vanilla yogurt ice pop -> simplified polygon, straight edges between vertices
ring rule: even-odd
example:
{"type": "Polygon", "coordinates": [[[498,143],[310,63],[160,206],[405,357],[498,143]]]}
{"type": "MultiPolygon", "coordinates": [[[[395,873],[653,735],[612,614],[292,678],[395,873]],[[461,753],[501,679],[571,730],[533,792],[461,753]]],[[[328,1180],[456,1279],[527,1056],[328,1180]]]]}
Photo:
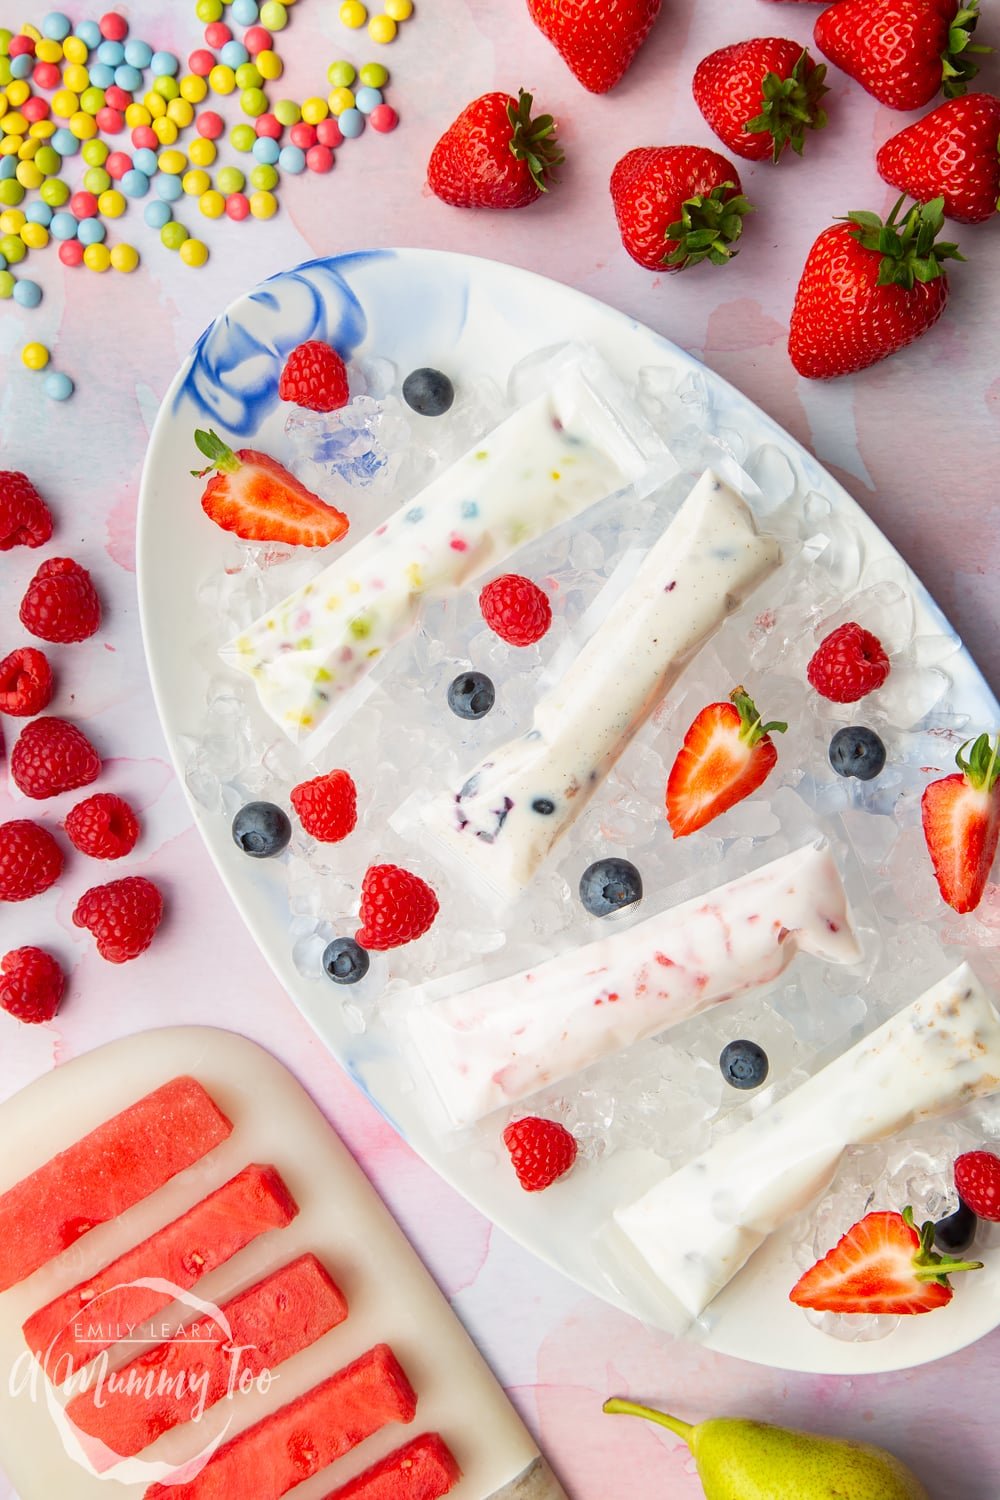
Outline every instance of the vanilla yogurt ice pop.
{"type": "Polygon", "coordinates": [[[522,406],[382,524],[221,649],[224,661],[253,678],[264,709],[296,743],[315,732],[342,698],[413,625],[423,600],[455,590],[503,561],[514,550],[604,498],[634,486],[651,488],[677,470],[667,451],[595,351],[584,351],[556,366],[548,389],[522,406]]]}
{"type": "Polygon", "coordinates": [[[625,1238],[624,1253],[648,1285],[650,1272],[661,1304],[675,1299],[690,1317],[698,1317],[767,1237],[829,1187],[845,1149],[882,1140],[915,1122],[948,1114],[970,1101],[1000,1090],[1000,1018],[986,989],[967,963],[962,965],[806,1082],[614,1214],[615,1224],[625,1238]]]}
{"type": "Polygon", "coordinates": [[[516,897],[578,816],[643,723],[706,639],[780,563],[780,547],[772,537],[758,534],[752,514],[739,495],[710,471],[704,472],[644,561],[637,575],[613,608],[613,625],[592,635],[556,686],[538,701],[530,731],[493,751],[464,779],[461,789],[430,801],[421,819],[446,852],[473,869],[505,900],[516,897]]]}
{"type": "Polygon", "coordinates": [[[581,1070],[600,1059],[778,976],[800,950],[836,963],[851,963],[860,957],[840,876],[827,844],[805,846],[727,884],[599,940],[551,958],[536,968],[412,1008],[407,1021],[411,1040],[454,1125],[464,1126],[581,1070]]]}

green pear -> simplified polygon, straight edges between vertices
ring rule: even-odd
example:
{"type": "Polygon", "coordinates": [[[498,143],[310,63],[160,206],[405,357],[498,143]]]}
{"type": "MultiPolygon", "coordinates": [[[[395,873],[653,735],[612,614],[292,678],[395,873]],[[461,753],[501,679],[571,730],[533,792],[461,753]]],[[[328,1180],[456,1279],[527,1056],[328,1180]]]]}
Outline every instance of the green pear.
{"type": "Polygon", "coordinates": [[[604,1412],[645,1417],[670,1429],[687,1443],[695,1459],[706,1500],[930,1500],[922,1482],[895,1456],[868,1444],[800,1432],[750,1420],[720,1418],[693,1425],[652,1409],[616,1397],[604,1403],[604,1412]]]}

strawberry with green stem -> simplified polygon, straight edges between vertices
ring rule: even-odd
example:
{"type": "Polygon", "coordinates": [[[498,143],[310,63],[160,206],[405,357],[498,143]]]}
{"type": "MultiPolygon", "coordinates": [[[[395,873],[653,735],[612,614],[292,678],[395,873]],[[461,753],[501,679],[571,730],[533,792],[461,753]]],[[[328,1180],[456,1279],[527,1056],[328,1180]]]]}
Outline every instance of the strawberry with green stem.
{"type": "Polygon", "coordinates": [[[742,234],[744,216],[754,210],[743,193],[738,174],[726,158],[703,146],[678,146],[634,148],[618,161],[610,178],[610,192],[623,244],[630,256],[645,268],[673,273],[707,260],[716,265],[726,264],[736,253],[735,244],[742,234]]]}
{"type": "Polygon", "coordinates": [[[689,728],[669,774],[666,792],[666,814],[674,837],[684,837],[700,829],[758,789],[776,765],[778,753],[770,735],[788,730],[785,722],[763,723],[754,703],[741,686],[730,694],[730,701],[713,703],[702,709],[689,728]]]}
{"type": "Polygon", "coordinates": [[[959,771],[929,784],[922,795],[921,810],[924,836],[942,899],[961,915],[973,911],[981,902],[1000,840],[1000,733],[993,742],[986,733],[959,748],[956,758],[959,771]]]}
{"type": "Polygon", "coordinates": [[[695,101],[710,127],[731,151],[747,159],[779,161],[787,146],[801,156],[807,130],[823,129],[828,121],[820,102],[828,90],[824,82],[826,65],[817,65],[802,44],[784,38],[764,37],[728,46],[709,54],[697,66],[692,85],[695,101]]]}
{"type": "Polygon", "coordinates": [[[296,477],[270,456],[253,449],[232,450],[212,429],[195,431],[196,446],[209,461],[204,469],[190,471],[199,479],[215,471],[202,493],[202,509],[217,525],[245,540],[278,542],[313,547],[325,546],[346,534],[349,524],[347,517],[302,485],[296,477]]]}
{"type": "Polygon", "coordinates": [[[981,1269],[983,1264],[939,1254],[934,1250],[935,1225],[929,1221],[917,1231],[911,1207],[902,1212],[874,1211],[855,1224],[822,1259],[807,1270],[790,1291],[790,1300],[798,1306],[824,1312],[858,1314],[920,1315],[947,1305],[955,1294],[948,1277],[954,1274],[981,1269]]]}
{"type": "Polygon", "coordinates": [[[978,223],[992,219],[1000,207],[1000,98],[987,93],[975,92],[946,101],[887,140],[878,151],[877,169],[885,181],[923,202],[941,196],[944,215],[961,223],[978,223]]]}
{"type": "Polygon", "coordinates": [[[532,96],[521,89],[517,98],[499,91],[480,96],[465,107],[434,146],[429,160],[427,180],[432,193],[451,206],[508,209],[527,206],[546,192],[554,170],[564,160],[556,140],[554,119],[546,114],[531,118],[532,96]]]}
{"type": "Polygon", "coordinates": [[[813,33],[819,50],[883,104],[898,110],[916,110],[929,103],[940,90],[948,98],[962,94],[979,68],[973,57],[992,50],[973,43],[979,0],[960,6],[958,0],[837,0],[818,16],[813,33]]]}

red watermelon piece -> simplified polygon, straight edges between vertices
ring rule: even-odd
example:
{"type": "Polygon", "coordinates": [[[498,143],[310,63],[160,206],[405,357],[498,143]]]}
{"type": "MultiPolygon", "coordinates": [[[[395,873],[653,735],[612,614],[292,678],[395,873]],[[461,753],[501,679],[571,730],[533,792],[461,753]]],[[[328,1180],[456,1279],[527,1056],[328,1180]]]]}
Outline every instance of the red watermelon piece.
{"type": "Polygon", "coordinates": [[[351,1364],[222,1445],[193,1480],[171,1485],[155,1484],[146,1489],[144,1500],[232,1500],[244,1496],[257,1500],[278,1500],[295,1486],[305,1481],[391,1421],[411,1422],[416,1410],[416,1395],[388,1344],[375,1345],[351,1364]]]}
{"type": "Polygon", "coordinates": [[[364,1471],[346,1484],[326,1496],[324,1500],[439,1500],[449,1492],[461,1476],[461,1470],[444,1441],[437,1432],[419,1436],[364,1471]]]}
{"type": "Polygon", "coordinates": [[[19,1282],[70,1246],[91,1229],[114,1218],[153,1193],[175,1175],[202,1158],[231,1134],[233,1126],[194,1077],[180,1077],[163,1085],[107,1121],[0,1195],[0,1221],[5,1229],[0,1245],[0,1293],[19,1282]]]}
{"type": "Polygon", "coordinates": [[[225,1322],[208,1315],[184,1324],[184,1340],[170,1340],[150,1349],[117,1371],[113,1388],[98,1383],[69,1402],[66,1413],[76,1427],[107,1445],[117,1457],[134,1456],[170,1429],[192,1419],[227,1395],[239,1392],[244,1371],[254,1379],[315,1342],[348,1316],[346,1300],[315,1255],[305,1254],[219,1306],[225,1322]]]}
{"type": "Polygon", "coordinates": [[[287,1226],[299,1209],[274,1166],[251,1164],[199,1203],[83,1282],[77,1284],[29,1317],[22,1327],[30,1350],[35,1352],[51,1380],[59,1384],[173,1301],[172,1293],[134,1285],[139,1278],[159,1278],[180,1290],[187,1290],[267,1230],[287,1226]]]}

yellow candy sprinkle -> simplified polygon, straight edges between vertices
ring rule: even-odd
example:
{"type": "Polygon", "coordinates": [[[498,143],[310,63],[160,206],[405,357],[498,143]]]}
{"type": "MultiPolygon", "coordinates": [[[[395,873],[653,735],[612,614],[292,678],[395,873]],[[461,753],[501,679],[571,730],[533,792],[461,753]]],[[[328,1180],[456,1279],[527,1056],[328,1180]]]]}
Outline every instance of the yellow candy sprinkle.
{"type": "Polygon", "coordinates": [[[11,106],[11,102],[6,91],[0,93],[0,118],[3,117],[11,106]]]}
{"type": "Polygon", "coordinates": [[[185,172],[181,180],[183,191],[190,196],[200,197],[211,188],[211,178],[206,171],[198,168],[185,172]]]}
{"type": "Polygon", "coordinates": [[[67,88],[62,88],[55,92],[51,101],[51,111],[57,118],[68,119],[79,110],[79,99],[76,93],[67,88]]]}
{"type": "Polygon", "coordinates": [[[0,119],[0,129],[6,134],[23,136],[27,132],[29,123],[25,117],[15,110],[8,113],[0,119]]]}
{"type": "Polygon", "coordinates": [[[18,150],[17,154],[20,160],[30,162],[35,156],[39,148],[39,140],[29,137],[22,139],[22,143],[18,150]]]}
{"type": "Polygon", "coordinates": [[[372,41],[379,44],[388,44],[394,39],[397,33],[396,21],[389,14],[382,14],[372,18],[368,26],[368,34],[372,41]]]}
{"type": "Polygon", "coordinates": [[[208,85],[205,79],[199,75],[189,74],[181,78],[179,85],[181,97],[192,104],[197,104],[203,101],[208,93],[208,85]]]}
{"type": "Polygon", "coordinates": [[[67,89],[78,94],[82,93],[90,84],[89,72],[87,68],[79,65],[70,65],[63,69],[62,78],[63,86],[67,89]]]}
{"type": "Polygon", "coordinates": [[[194,109],[192,103],[182,97],[177,97],[167,103],[166,117],[171,120],[181,129],[190,126],[194,118],[194,109]]]}
{"type": "Polygon", "coordinates": [[[82,141],[91,139],[96,136],[98,129],[96,121],[92,116],[83,111],[77,111],[69,119],[69,129],[76,138],[82,141]]]}
{"type": "Polygon", "coordinates": [[[211,219],[217,219],[225,213],[226,201],[224,195],[214,188],[203,193],[199,199],[199,208],[202,214],[211,219]]]}
{"type": "Polygon", "coordinates": [[[8,104],[12,109],[19,109],[31,95],[31,88],[26,80],[12,80],[5,90],[5,108],[8,104]]]}
{"type": "Polygon", "coordinates": [[[208,78],[209,86],[214,92],[224,95],[232,93],[236,86],[235,73],[233,69],[223,64],[218,64],[211,69],[208,78]]]}
{"type": "Polygon", "coordinates": [[[342,24],[351,29],[357,29],[364,25],[367,18],[367,10],[360,0],[343,0],[338,14],[342,24]]]}
{"type": "Polygon", "coordinates": [[[10,208],[0,212],[0,234],[7,235],[18,235],[26,222],[26,216],[23,211],[17,208],[10,208]]]}
{"type": "Polygon", "coordinates": [[[101,214],[109,218],[117,218],[123,214],[127,205],[124,195],[116,189],[110,188],[100,193],[98,197],[98,207],[101,214]]]}
{"type": "Polygon", "coordinates": [[[70,35],[62,43],[63,55],[69,64],[82,64],[86,62],[90,51],[80,37],[70,35]]]}
{"type": "Polygon", "coordinates": [[[338,116],[346,110],[355,106],[355,94],[351,89],[343,86],[332,90],[328,97],[330,111],[334,116],[338,116]]]}
{"type": "MultiPolygon", "coordinates": [[[[301,106],[302,119],[307,123],[313,125],[317,124],[327,117],[329,110],[327,101],[319,97],[313,96],[305,99],[301,106]]],[[[351,103],[355,102],[352,95],[351,103]]]]}
{"type": "Polygon", "coordinates": [[[215,142],[202,136],[192,139],[188,148],[188,156],[193,165],[200,167],[207,167],[212,165],[216,159],[217,149],[215,142]]]}
{"type": "Polygon", "coordinates": [[[274,215],[278,206],[276,198],[270,191],[258,190],[250,195],[249,202],[250,212],[253,217],[260,219],[268,219],[274,215]]]}
{"type": "Polygon", "coordinates": [[[41,41],[36,44],[35,55],[39,61],[49,63],[57,63],[63,59],[63,47],[61,43],[53,39],[43,37],[41,41]]]}
{"type": "Polygon", "coordinates": [[[205,264],[209,255],[208,247],[202,242],[194,238],[189,238],[180,245],[179,253],[181,260],[187,265],[193,267],[199,267],[205,264]]]}
{"type": "Polygon", "coordinates": [[[283,73],[283,64],[279,55],[273,49],[263,49],[256,55],[254,62],[263,79],[267,81],[277,80],[283,73]]]}
{"type": "Polygon", "coordinates": [[[54,135],[57,128],[52,120],[47,119],[34,122],[29,128],[29,136],[34,139],[41,142],[48,140],[54,135]]]}
{"type": "Polygon", "coordinates": [[[106,244],[102,243],[93,243],[84,249],[83,262],[90,270],[101,273],[107,271],[111,264],[111,253],[106,244]]]}
{"type": "Polygon", "coordinates": [[[124,243],[118,243],[110,249],[110,265],[119,272],[128,273],[132,271],[138,266],[140,257],[138,251],[131,245],[124,243]]]}
{"type": "Polygon", "coordinates": [[[145,105],[133,101],[125,108],[125,123],[131,129],[151,124],[152,117],[145,105]]]}
{"type": "Polygon", "coordinates": [[[152,128],[160,144],[166,146],[172,145],[177,141],[179,133],[177,125],[170,118],[162,117],[153,121],[152,128]]]}
{"type": "Polygon", "coordinates": [[[24,23],[21,28],[21,34],[31,37],[36,43],[43,40],[43,33],[31,23],[24,23]]]}
{"type": "Polygon", "coordinates": [[[412,0],[384,0],[385,13],[396,22],[403,22],[411,17],[413,10],[412,0]]]}
{"type": "Polygon", "coordinates": [[[25,245],[30,249],[43,249],[49,243],[49,231],[45,226],[28,220],[22,227],[20,231],[20,237],[25,245]]]}
{"type": "Polygon", "coordinates": [[[50,356],[47,348],[39,342],[29,342],[22,350],[22,362],[30,370],[41,370],[45,368],[49,361],[50,356]]]}
{"type": "Polygon", "coordinates": [[[186,170],[187,160],[183,152],[178,149],[168,149],[160,152],[158,158],[158,166],[160,171],[170,175],[178,175],[186,170]]]}
{"type": "MultiPolygon", "coordinates": [[[[15,172],[16,180],[26,189],[31,190],[39,188],[45,176],[31,160],[20,160],[15,172]]],[[[45,238],[42,244],[47,243],[48,234],[42,225],[34,225],[31,227],[43,230],[45,238]]],[[[34,241],[25,241],[35,248],[34,241]]]]}
{"type": "MultiPolygon", "coordinates": [[[[15,135],[4,136],[0,143],[0,156],[9,155],[16,155],[23,143],[23,136],[15,135]]],[[[3,121],[0,121],[0,126],[2,126],[3,121]]]]}
{"type": "Polygon", "coordinates": [[[153,120],[167,116],[167,101],[160,93],[150,90],[144,97],[142,102],[153,120]]]}

